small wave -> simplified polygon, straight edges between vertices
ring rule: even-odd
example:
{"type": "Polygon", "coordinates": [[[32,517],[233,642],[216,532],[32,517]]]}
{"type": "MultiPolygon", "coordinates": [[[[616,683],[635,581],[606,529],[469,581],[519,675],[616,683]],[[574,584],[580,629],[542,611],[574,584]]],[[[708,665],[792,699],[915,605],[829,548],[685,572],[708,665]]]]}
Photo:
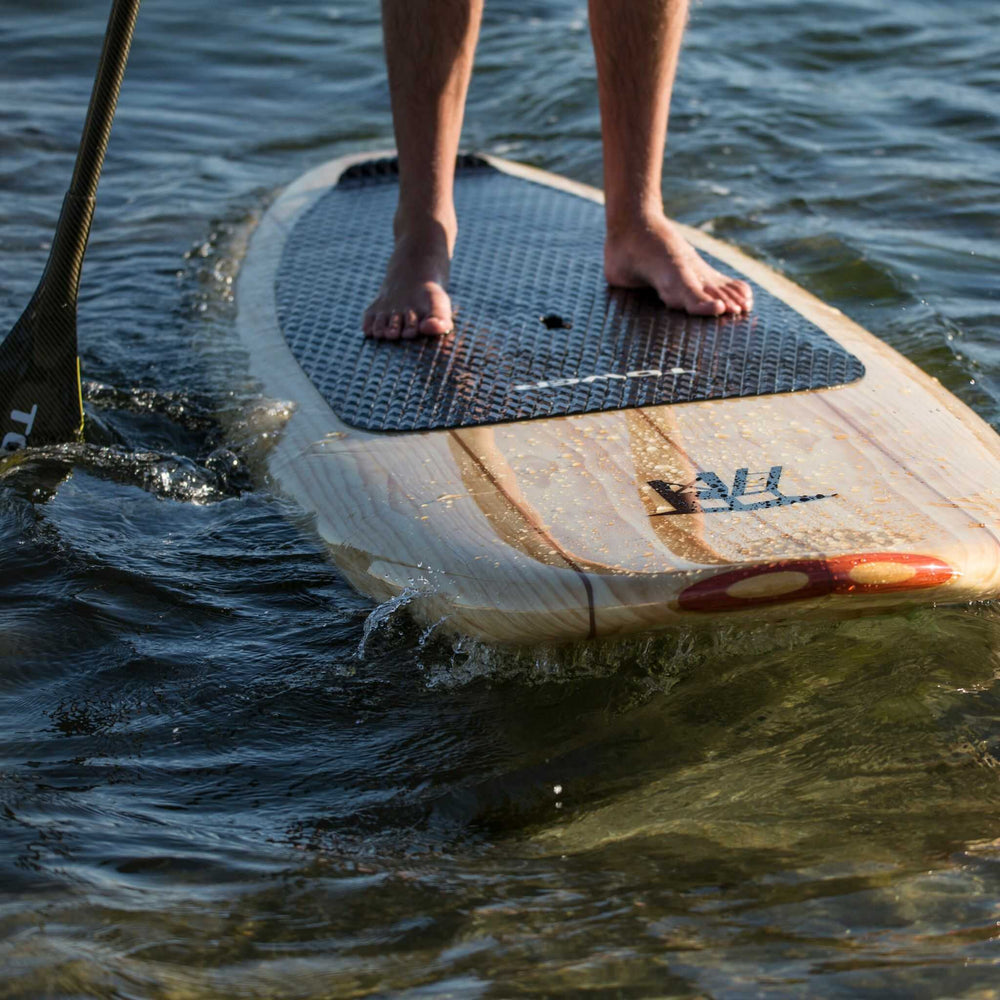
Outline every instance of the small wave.
{"type": "Polygon", "coordinates": [[[159,498],[197,504],[213,503],[242,494],[247,476],[240,455],[225,448],[217,448],[198,461],[183,455],[150,451],[134,451],[117,446],[106,446],[83,443],[59,445],[33,449],[6,463],[0,470],[0,476],[5,484],[28,494],[33,501],[44,501],[53,495],[61,481],[75,469],[125,485],[137,486],[159,498]]]}

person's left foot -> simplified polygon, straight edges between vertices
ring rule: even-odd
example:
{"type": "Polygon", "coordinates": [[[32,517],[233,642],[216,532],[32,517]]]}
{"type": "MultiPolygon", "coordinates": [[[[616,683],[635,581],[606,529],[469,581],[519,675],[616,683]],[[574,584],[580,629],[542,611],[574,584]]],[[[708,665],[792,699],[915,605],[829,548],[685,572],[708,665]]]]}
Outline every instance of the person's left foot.
{"type": "Polygon", "coordinates": [[[629,288],[652,287],[666,306],[697,315],[741,314],[751,312],[753,305],[752,290],[747,282],[721,274],[710,266],[687,241],[672,222],[661,213],[655,217],[632,221],[622,226],[609,225],[605,251],[605,272],[609,284],[629,288]]]}
{"type": "Polygon", "coordinates": [[[363,315],[362,327],[366,337],[389,340],[410,339],[420,336],[442,336],[452,331],[452,305],[446,290],[452,249],[457,229],[453,210],[439,219],[421,216],[416,223],[410,223],[402,212],[398,213],[394,225],[396,240],[379,293],[363,315]]]}

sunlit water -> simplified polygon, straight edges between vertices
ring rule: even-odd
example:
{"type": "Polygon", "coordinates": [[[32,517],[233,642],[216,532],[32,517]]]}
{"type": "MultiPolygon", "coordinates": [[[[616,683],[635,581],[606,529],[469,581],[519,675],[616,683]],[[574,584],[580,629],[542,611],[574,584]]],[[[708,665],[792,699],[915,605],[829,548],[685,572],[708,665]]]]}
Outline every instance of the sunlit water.
{"type": "MultiPolygon", "coordinates": [[[[109,155],[82,292],[80,331],[89,422],[86,444],[32,454],[0,481],[0,997],[159,998],[402,996],[995,997],[1000,991],[1000,617],[994,608],[941,608],[831,625],[736,630],[553,650],[499,651],[420,630],[401,609],[374,609],[337,578],[300,513],[261,484],[254,465],[277,418],[259,396],[233,343],[231,289],[245,235],[281,186],[332,156],[392,144],[375,4],[168,2],[143,9],[109,155]]],[[[1000,56],[996,0],[703,2],[694,12],[674,107],[666,195],[670,210],[770,262],[907,354],[996,425],[1000,418],[1000,56]]],[[[108,5],[102,0],[5,0],[0,30],[0,319],[9,327],[36,283],[74,153],[108,5]]],[[[600,184],[599,134],[584,4],[491,0],[471,99],[465,143],[600,184]]]]}

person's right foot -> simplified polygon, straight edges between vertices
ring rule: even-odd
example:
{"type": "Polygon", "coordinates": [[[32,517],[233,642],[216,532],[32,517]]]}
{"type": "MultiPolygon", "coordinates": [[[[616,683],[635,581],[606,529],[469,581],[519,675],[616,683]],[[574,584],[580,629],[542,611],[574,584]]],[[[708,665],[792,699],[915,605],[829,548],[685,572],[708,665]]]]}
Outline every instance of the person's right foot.
{"type": "Polygon", "coordinates": [[[362,326],[366,337],[389,340],[412,339],[419,335],[438,336],[452,332],[452,308],[446,289],[450,267],[451,248],[454,244],[455,226],[434,220],[419,225],[403,226],[397,223],[395,247],[391,257],[378,295],[365,312],[362,326]]]}
{"type": "Polygon", "coordinates": [[[722,274],[710,266],[687,241],[673,223],[661,212],[626,219],[625,224],[609,225],[605,253],[605,269],[608,282],[616,287],[653,287],[667,307],[686,311],[690,314],[713,316],[728,313],[738,315],[748,313],[753,309],[753,292],[748,282],[722,274]]]}

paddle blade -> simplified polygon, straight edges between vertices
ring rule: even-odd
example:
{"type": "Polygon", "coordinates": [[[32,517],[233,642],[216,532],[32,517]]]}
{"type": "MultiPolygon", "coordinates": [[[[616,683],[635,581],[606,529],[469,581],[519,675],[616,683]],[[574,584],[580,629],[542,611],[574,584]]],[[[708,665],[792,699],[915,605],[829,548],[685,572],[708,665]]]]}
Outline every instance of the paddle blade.
{"type": "Polygon", "coordinates": [[[26,447],[56,443],[78,438],[82,432],[83,416],[76,332],[76,303],[63,298],[46,296],[44,279],[22,315],[0,346],[0,454],[26,447]]]}

